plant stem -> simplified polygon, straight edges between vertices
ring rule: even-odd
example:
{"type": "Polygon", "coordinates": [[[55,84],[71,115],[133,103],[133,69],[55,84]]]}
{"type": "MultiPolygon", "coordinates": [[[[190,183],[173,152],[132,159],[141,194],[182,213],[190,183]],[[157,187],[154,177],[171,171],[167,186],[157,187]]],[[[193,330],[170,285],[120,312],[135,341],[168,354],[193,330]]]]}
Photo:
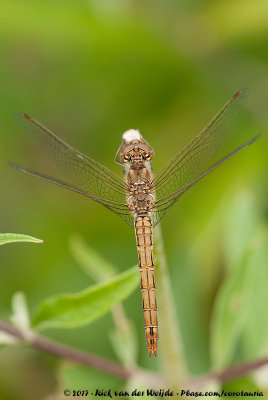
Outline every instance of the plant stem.
{"type": "Polygon", "coordinates": [[[229,367],[224,370],[212,372],[211,374],[198,378],[194,381],[193,379],[191,383],[198,383],[202,386],[208,382],[215,381],[222,383],[237,378],[237,377],[246,375],[268,364],[268,356],[260,359],[250,361],[229,367]]]}
{"type": "Polygon", "coordinates": [[[174,307],[174,303],[167,264],[160,224],[158,224],[154,230],[154,251],[155,257],[156,277],[157,295],[159,307],[158,312],[160,324],[160,349],[161,359],[163,363],[164,375],[168,383],[169,387],[179,389],[184,380],[182,364],[182,359],[180,353],[180,339],[178,331],[178,324],[174,307]]]}
{"type": "Polygon", "coordinates": [[[139,381],[144,383],[153,387],[159,387],[159,385],[164,385],[163,378],[157,374],[148,372],[134,367],[127,368],[118,363],[103,358],[65,345],[63,345],[54,341],[46,339],[38,335],[34,334],[29,337],[25,338],[21,331],[7,322],[0,320],[0,330],[7,333],[21,341],[27,342],[34,348],[59,357],[68,361],[92,367],[108,374],[113,375],[122,379],[130,379],[135,377],[139,379],[139,381]]]}
{"type": "MultiPolygon", "coordinates": [[[[136,368],[126,368],[117,363],[88,353],[68,346],[64,346],[54,341],[48,340],[40,336],[34,335],[28,341],[32,346],[32,347],[46,352],[66,360],[95,368],[120,378],[127,379],[135,377],[138,381],[159,389],[159,388],[164,386],[167,387],[167,383],[163,378],[163,377],[154,373],[150,373],[144,370],[136,368]]],[[[213,372],[205,376],[197,377],[191,380],[183,381],[184,387],[189,387],[194,386],[197,388],[203,387],[207,382],[215,381],[222,383],[250,373],[268,364],[268,357],[263,358],[240,364],[226,368],[225,370],[213,372]]],[[[26,341],[22,332],[10,324],[0,319],[0,330],[14,337],[20,341],[26,341]]],[[[176,386],[178,386],[178,380],[176,380],[176,386]]]]}

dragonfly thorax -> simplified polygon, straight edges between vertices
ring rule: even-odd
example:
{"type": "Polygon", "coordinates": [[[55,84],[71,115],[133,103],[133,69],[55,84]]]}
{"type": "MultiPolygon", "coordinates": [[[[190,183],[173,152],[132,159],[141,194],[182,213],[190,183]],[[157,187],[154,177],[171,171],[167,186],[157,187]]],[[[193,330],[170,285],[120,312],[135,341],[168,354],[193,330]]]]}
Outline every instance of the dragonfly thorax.
{"type": "Polygon", "coordinates": [[[126,174],[126,181],[128,185],[128,190],[127,203],[129,208],[131,212],[134,216],[140,214],[149,213],[153,211],[155,206],[155,199],[153,187],[152,183],[152,174],[150,168],[145,166],[138,168],[133,167],[133,163],[131,166],[128,165],[129,168],[126,174]]]}

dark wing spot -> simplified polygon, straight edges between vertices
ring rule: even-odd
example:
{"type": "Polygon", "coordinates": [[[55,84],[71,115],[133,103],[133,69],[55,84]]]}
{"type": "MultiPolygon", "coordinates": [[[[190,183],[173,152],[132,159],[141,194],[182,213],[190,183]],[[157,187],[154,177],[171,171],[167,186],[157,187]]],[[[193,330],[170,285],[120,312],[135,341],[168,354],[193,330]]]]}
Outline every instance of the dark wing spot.
{"type": "Polygon", "coordinates": [[[21,113],[21,116],[31,121],[32,121],[32,118],[28,115],[24,113],[21,113]]]}

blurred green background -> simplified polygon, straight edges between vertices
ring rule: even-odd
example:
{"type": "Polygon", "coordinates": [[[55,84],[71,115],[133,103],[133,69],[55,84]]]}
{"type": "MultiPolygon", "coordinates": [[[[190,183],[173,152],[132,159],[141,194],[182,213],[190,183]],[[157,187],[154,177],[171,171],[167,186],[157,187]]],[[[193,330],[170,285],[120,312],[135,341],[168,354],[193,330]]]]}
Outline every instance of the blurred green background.
{"type": "MultiPolygon", "coordinates": [[[[65,292],[76,292],[93,283],[78,266],[71,253],[70,239],[75,232],[81,234],[89,245],[122,271],[137,263],[134,233],[122,220],[100,205],[78,195],[14,171],[8,165],[8,161],[20,162],[29,166],[38,164],[39,153],[13,117],[14,111],[23,111],[36,118],[73,146],[121,175],[121,168],[114,163],[114,157],[120,143],[122,131],[138,127],[155,150],[154,170],[159,168],[205,126],[222,105],[240,88],[246,86],[250,89],[245,109],[232,128],[238,145],[246,138],[262,133],[260,140],[204,179],[183,196],[163,220],[162,228],[182,340],[182,347],[188,372],[192,375],[206,374],[213,367],[222,367],[268,355],[268,291],[267,216],[268,142],[267,137],[268,115],[268,3],[264,0],[187,1],[183,0],[135,0],[41,1],[14,0],[2,3],[0,21],[0,122],[0,170],[1,188],[0,231],[25,233],[45,240],[43,245],[17,244],[0,247],[0,319],[9,318],[11,298],[15,291],[25,291],[31,312],[40,301],[49,295],[65,292]]],[[[0,400],[43,399],[62,385],[85,386],[124,385],[113,378],[90,369],[60,366],[57,360],[26,347],[1,347],[0,352],[0,400]]],[[[110,359],[117,359],[109,340],[109,334],[113,327],[113,317],[109,314],[87,327],[68,331],[61,330],[44,332],[47,336],[110,359]]],[[[161,340],[158,359],[148,359],[144,335],[140,293],[137,289],[124,303],[125,310],[135,328],[138,344],[137,361],[142,367],[161,371],[161,340]]],[[[250,387],[263,388],[268,381],[268,373],[232,382],[232,387],[243,389],[250,387]]]]}

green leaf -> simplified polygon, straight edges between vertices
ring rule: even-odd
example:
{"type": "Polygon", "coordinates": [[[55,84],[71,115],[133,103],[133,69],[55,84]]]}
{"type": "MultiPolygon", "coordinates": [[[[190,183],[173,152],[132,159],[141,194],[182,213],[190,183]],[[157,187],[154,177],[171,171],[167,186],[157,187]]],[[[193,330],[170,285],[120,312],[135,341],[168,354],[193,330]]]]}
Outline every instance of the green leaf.
{"type": "Polygon", "coordinates": [[[130,295],[137,286],[139,281],[137,267],[134,267],[116,276],[112,279],[103,283],[95,285],[81,292],[74,294],[62,294],[45,300],[39,307],[35,315],[33,324],[39,328],[74,328],[86,325],[99,318],[109,311],[116,304],[122,301],[130,295]]]}
{"type": "Polygon", "coordinates": [[[244,325],[246,315],[245,298],[244,294],[247,286],[249,285],[248,268],[248,260],[250,255],[247,251],[239,260],[233,268],[232,271],[221,288],[216,301],[212,318],[212,338],[211,345],[212,363],[213,367],[220,368],[224,367],[229,364],[235,351],[238,340],[244,325]]]}
{"type": "Polygon", "coordinates": [[[116,274],[117,270],[115,266],[110,263],[91,247],[89,246],[81,236],[76,235],[71,238],[70,243],[72,254],[74,258],[78,264],[90,277],[96,281],[100,281],[105,280],[110,277],[116,274]]]}
{"type": "Polygon", "coordinates": [[[268,231],[266,230],[261,231],[259,237],[257,237],[254,243],[255,249],[250,260],[250,284],[247,291],[246,296],[247,317],[245,326],[242,333],[241,342],[243,354],[245,360],[266,356],[268,349],[268,322],[267,315],[268,293],[267,289],[268,285],[268,231]],[[256,335],[256,329],[258,333],[256,335]]]}
{"type": "Polygon", "coordinates": [[[227,267],[232,267],[236,260],[243,253],[249,242],[255,235],[261,222],[259,208],[253,192],[244,188],[239,190],[231,196],[231,199],[224,210],[222,210],[223,228],[225,233],[222,242],[226,264],[227,267]]]}
{"type": "MultiPolygon", "coordinates": [[[[135,362],[137,354],[137,343],[135,330],[125,314],[122,304],[116,304],[111,310],[115,324],[115,328],[108,334],[114,351],[123,364],[128,366],[135,365],[135,362]]],[[[114,276],[117,272],[117,267],[104,258],[90,246],[86,242],[80,235],[73,235],[70,241],[70,246],[73,257],[81,268],[86,273],[93,279],[98,282],[104,281],[114,276]]]]}
{"type": "Polygon", "coordinates": [[[137,340],[135,328],[133,324],[128,320],[122,327],[118,327],[109,332],[109,338],[112,345],[113,349],[121,363],[126,366],[135,366],[137,357],[137,340]]]}
{"type": "MultiPolygon", "coordinates": [[[[243,344],[249,339],[250,321],[254,320],[253,326],[255,341],[256,337],[255,332],[257,320],[265,319],[260,305],[267,304],[265,295],[268,282],[268,277],[265,273],[267,258],[260,250],[265,247],[265,233],[260,223],[260,218],[256,201],[252,193],[246,190],[241,190],[232,197],[233,199],[224,213],[224,228],[225,233],[222,238],[223,257],[227,271],[227,276],[217,295],[212,317],[212,328],[211,353],[213,366],[219,368],[224,367],[231,363],[239,351],[240,362],[248,359],[245,352],[242,348],[243,344]]],[[[249,358],[257,355],[255,346],[255,352],[252,352],[249,358]]],[[[259,336],[257,342],[260,344],[259,336]]]]}
{"type": "Polygon", "coordinates": [[[256,236],[240,258],[231,269],[228,277],[222,287],[215,305],[212,323],[212,345],[211,349],[212,353],[213,366],[219,368],[224,367],[231,363],[239,347],[240,350],[240,360],[241,362],[253,357],[261,356],[261,350],[267,349],[268,342],[267,339],[268,334],[267,313],[266,305],[268,300],[268,294],[267,290],[268,282],[268,233],[260,229],[256,236]],[[258,335],[256,335],[256,327],[261,323],[258,335]]]}
{"type": "Polygon", "coordinates": [[[17,292],[13,295],[12,302],[12,314],[10,317],[12,324],[22,332],[23,332],[24,336],[30,335],[31,333],[30,320],[29,315],[26,298],[25,294],[21,292],[17,292]]]}
{"type": "Polygon", "coordinates": [[[8,243],[17,242],[28,242],[39,243],[43,243],[43,240],[39,239],[26,235],[22,234],[6,233],[1,233],[0,236],[0,245],[3,245],[8,243]]]}

